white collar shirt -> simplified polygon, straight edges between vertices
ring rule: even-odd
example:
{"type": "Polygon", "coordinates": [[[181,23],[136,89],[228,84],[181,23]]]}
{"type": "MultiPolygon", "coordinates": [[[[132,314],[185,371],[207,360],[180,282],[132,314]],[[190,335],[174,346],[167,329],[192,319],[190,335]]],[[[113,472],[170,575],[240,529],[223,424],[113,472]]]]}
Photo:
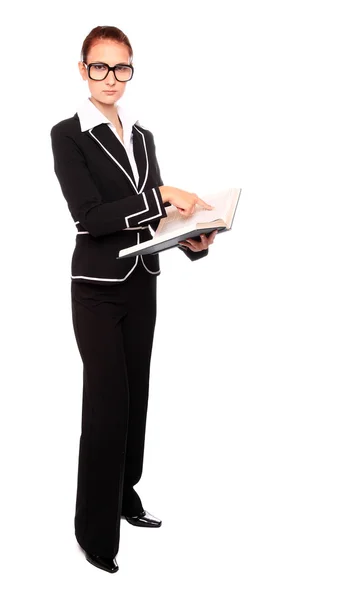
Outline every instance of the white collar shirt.
{"type": "Polygon", "coordinates": [[[138,186],[139,176],[133,150],[133,138],[132,127],[137,121],[135,115],[125,107],[118,104],[115,105],[123,128],[123,143],[114,125],[94,104],[88,96],[80,105],[77,112],[80,122],[81,131],[85,131],[105,122],[116,136],[125,149],[135,178],[136,186],[138,186]]]}

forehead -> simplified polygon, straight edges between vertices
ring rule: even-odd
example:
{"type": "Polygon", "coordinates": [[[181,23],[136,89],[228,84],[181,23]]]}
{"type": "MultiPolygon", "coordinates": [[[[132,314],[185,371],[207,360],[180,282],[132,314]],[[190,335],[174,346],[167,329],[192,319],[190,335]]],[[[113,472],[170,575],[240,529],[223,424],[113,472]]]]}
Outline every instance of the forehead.
{"type": "Polygon", "coordinates": [[[96,42],[91,48],[88,54],[88,62],[94,62],[98,61],[105,62],[109,64],[113,64],[116,62],[128,62],[130,57],[128,48],[124,44],[115,42],[116,41],[105,40],[107,41],[96,42]]]}

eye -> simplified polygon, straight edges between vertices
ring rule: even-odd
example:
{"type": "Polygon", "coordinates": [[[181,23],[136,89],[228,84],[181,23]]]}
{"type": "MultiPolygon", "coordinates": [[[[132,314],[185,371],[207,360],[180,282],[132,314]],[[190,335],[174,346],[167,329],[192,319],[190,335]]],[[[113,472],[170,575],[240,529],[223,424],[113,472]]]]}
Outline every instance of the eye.
{"type": "Polygon", "coordinates": [[[106,68],[106,66],[102,64],[96,64],[92,66],[94,67],[93,68],[98,71],[98,70],[100,71],[101,70],[105,70],[106,68]]]}

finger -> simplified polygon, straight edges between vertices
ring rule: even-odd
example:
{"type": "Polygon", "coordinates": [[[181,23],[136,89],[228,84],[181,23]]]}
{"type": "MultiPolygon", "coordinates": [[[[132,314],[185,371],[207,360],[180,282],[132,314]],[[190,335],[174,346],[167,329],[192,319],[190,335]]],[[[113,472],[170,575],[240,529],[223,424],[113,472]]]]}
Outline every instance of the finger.
{"type": "MultiPolygon", "coordinates": [[[[190,243],[180,242],[179,241],[179,245],[184,246],[188,248],[192,251],[197,252],[203,249],[204,248],[199,247],[198,245],[194,245],[190,243]]],[[[197,241],[196,244],[198,244],[197,241]]]]}
{"type": "Polygon", "coordinates": [[[199,251],[201,248],[201,244],[202,243],[198,242],[192,238],[185,239],[188,244],[188,247],[192,250],[199,251]]]}
{"type": "Polygon", "coordinates": [[[201,239],[201,243],[204,249],[206,249],[208,245],[208,239],[205,234],[200,234],[201,239]]]}
{"type": "Polygon", "coordinates": [[[204,208],[211,210],[215,207],[214,206],[207,203],[203,200],[200,198],[198,198],[197,203],[198,205],[203,207],[204,208]]]}
{"type": "Polygon", "coordinates": [[[185,217],[192,216],[195,210],[195,205],[193,206],[189,206],[191,207],[185,208],[177,207],[177,209],[181,215],[185,217]]]}
{"type": "Polygon", "coordinates": [[[211,243],[214,241],[214,240],[216,236],[217,232],[217,230],[216,230],[212,232],[211,233],[208,238],[210,244],[211,243]]]}

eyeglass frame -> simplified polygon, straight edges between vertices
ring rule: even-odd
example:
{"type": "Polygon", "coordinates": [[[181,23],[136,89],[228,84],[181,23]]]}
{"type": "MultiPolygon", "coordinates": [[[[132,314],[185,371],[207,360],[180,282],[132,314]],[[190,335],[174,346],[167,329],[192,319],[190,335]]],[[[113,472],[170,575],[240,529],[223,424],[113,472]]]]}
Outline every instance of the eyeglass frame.
{"type": "Polygon", "coordinates": [[[133,76],[134,72],[134,67],[131,65],[124,63],[118,63],[115,65],[111,67],[106,63],[99,61],[87,64],[83,61],[81,62],[86,66],[89,78],[94,81],[103,81],[108,76],[110,71],[113,71],[114,76],[117,81],[125,83],[131,80],[133,76]],[[106,75],[103,79],[97,79],[91,78],[90,73],[90,67],[93,65],[102,65],[107,67],[108,71],[106,75]],[[132,71],[132,73],[130,79],[123,81],[119,80],[116,75],[115,70],[117,66],[122,66],[129,67],[132,71]]]}

